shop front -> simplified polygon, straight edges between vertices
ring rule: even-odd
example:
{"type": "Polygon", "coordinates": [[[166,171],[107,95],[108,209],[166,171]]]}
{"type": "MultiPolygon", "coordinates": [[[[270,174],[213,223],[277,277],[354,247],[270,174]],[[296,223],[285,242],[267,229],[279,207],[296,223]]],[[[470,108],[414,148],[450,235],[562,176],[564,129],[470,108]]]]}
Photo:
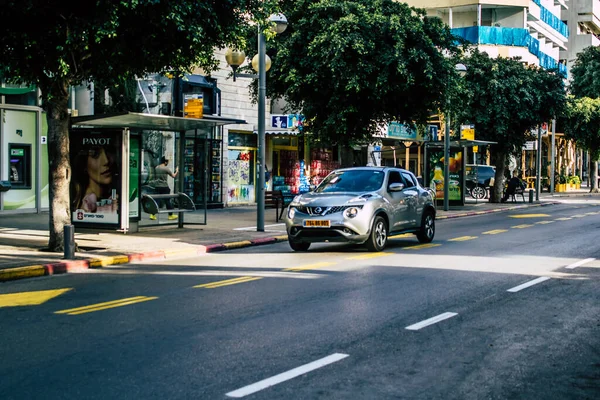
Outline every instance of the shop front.
{"type": "Polygon", "coordinates": [[[74,174],[71,185],[72,220],[74,225],[136,231],[139,227],[177,223],[151,215],[143,206],[142,196],[158,194],[158,166],[170,169],[175,178],[168,178],[169,193],[182,193],[191,199],[197,211],[186,217],[186,224],[206,224],[206,208],[223,206],[222,135],[222,126],[243,121],[212,116],[206,116],[201,119],[174,117],[149,114],[125,113],[116,115],[76,117],[72,119],[71,140],[71,157],[74,174]]]}
{"type": "Polygon", "coordinates": [[[0,105],[0,112],[2,116],[0,120],[0,180],[7,191],[0,191],[0,213],[11,213],[38,212],[48,207],[48,166],[47,137],[45,133],[47,128],[45,115],[39,107],[32,106],[0,105]]]}

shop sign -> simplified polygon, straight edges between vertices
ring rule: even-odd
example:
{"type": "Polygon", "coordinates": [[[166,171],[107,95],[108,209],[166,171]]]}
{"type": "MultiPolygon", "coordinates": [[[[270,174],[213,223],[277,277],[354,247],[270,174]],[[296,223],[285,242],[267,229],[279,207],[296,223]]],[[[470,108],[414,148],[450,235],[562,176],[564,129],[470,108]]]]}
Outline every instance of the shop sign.
{"type": "Polygon", "coordinates": [[[24,149],[20,148],[22,149],[11,149],[10,154],[11,156],[15,156],[22,157],[24,156],[24,149]]]}
{"type": "Polygon", "coordinates": [[[396,138],[404,140],[415,141],[423,141],[422,135],[418,135],[417,130],[413,127],[405,125],[407,124],[396,122],[392,122],[388,124],[388,128],[387,137],[392,138],[396,138]]]}
{"type": "Polygon", "coordinates": [[[429,139],[432,141],[436,141],[440,140],[438,137],[438,127],[435,125],[429,125],[428,128],[429,135],[430,137],[429,139]]]}
{"type": "Polygon", "coordinates": [[[475,126],[473,125],[461,125],[461,131],[460,138],[463,140],[475,140],[475,126]]]}
{"type": "Polygon", "coordinates": [[[302,131],[305,119],[303,115],[299,114],[288,114],[288,128],[293,129],[297,129],[300,131],[302,131]]]}
{"type": "Polygon", "coordinates": [[[89,223],[107,225],[119,224],[119,200],[122,196],[121,189],[121,178],[120,173],[122,166],[121,148],[122,144],[122,131],[75,131],[70,134],[71,169],[73,173],[71,180],[70,195],[73,223],[89,223]]]}
{"type": "Polygon", "coordinates": [[[523,147],[523,150],[528,151],[538,150],[537,149],[537,141],[527,141],[523,147]]]}
{"type": "Polygon", "coordinates": [[[272,115],[271,118],[271,128],[286,129],[288,128],[288,116],[286,115],[272,115]]]}

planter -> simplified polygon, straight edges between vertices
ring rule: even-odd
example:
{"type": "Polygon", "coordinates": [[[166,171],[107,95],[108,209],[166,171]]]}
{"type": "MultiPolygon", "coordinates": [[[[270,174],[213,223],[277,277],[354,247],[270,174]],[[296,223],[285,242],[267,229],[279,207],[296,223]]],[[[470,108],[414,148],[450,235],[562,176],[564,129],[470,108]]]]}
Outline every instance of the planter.
{"type": "Polygon", "coordinates": [[[555,190],[557,192],[566,192],[567,188],[567,184],[557,184],[555,190]]]}
{"type": "Polygon", "coordinates": [[[576,188],[578,191],[581,187],[581,184],[579,183],[577,185],[576,183],[576,188]]]}

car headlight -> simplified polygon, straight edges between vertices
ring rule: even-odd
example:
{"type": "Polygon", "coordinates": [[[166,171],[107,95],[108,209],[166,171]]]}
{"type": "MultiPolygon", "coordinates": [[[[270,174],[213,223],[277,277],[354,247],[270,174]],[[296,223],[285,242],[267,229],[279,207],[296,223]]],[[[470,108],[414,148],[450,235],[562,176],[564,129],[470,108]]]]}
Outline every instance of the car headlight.
{"type": "Polygon", "coordinates": [[[289,219],[293,219],[295,215],[296,211],[297,210],[293,207],[289,207],[288,213],[288,217],[289,219]]]}
{"type": "Polygon", "coordinates": [[[291,205],[295,205],[299,204],[299,202],[301,198],[302,195],[298,195],[294,197],[290,204],[291,205]]]}
{"type": "Polygon", "coordinates": [[[359,211],[359,208],[355,207],[350,207],[345,210],[345,213],[346,217],[351,218],[352,218],[356,217],[359,211]]]}

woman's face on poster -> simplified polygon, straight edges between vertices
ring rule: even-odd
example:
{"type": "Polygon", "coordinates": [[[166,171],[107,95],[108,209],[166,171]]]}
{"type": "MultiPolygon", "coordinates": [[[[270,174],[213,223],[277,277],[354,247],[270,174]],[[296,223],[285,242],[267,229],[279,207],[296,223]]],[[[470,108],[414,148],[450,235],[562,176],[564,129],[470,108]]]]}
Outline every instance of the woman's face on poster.
{"type": "Polygon", "coordinates": [[[112,163],[112,157],[106,153],[105,149],[100,147],[89,150],[87,161],[87,169],[90,180],[94,181],[100,185],[107,185],[111,184],[113,178],[112,163]]]}

